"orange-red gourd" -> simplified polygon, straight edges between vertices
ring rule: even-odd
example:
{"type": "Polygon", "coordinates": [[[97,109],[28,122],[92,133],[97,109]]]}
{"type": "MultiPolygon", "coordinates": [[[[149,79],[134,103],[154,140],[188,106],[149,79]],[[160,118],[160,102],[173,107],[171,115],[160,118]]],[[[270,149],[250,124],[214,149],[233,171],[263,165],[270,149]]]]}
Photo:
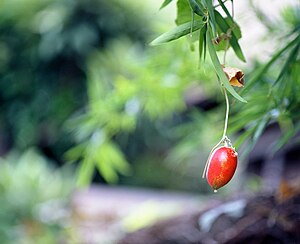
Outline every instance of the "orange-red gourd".
{"type": "Polygon", "coordinates": [[[237,163],[238,159],[237,156],[237,152],[233,149],[234,148],[222,146],[224,147],[217,148],[213,153],[210,158],[206,175],[207,180],[210,186],[215,190],[216,190],[222,187],[228,183],[232,178],[234,174],[237,167],[237,163]]]}

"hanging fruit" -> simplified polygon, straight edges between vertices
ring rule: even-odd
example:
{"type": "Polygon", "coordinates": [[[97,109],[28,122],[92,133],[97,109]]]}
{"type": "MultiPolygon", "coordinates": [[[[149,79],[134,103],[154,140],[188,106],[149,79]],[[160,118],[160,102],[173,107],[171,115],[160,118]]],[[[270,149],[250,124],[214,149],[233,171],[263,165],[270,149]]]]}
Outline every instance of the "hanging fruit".
{"type": "MultiPolygon", "coordinates": [[[[215,145],[211,151],[207,161],[205,167],[203,174],[203,178],[206,178],[209,185],[213,188],[215,193],[220,188],[227,184],[232,178],[234,174],[237,167],[238,158],[237,157],[237,153],[233,147],[230,140],[226,135],[228,123],[229,111],[229,101],[226,90],[227,89],[223,88],[226,104],[226,109],[224,129],[222,139],[215,145]]],[[[242,70],[236,68],[228,67],[227,68],[222,64],[223,71],[232,86],[242,87],[244,84],[244,74],[242,70]]]]}
{"type": "Polygon", "coordinates": [[[206,178],[208,182],[209,185],[213,188],[215,192],[220,188],[227,184],[232,178],[234,174],[237,167],[238,158],[237,157],[237,152],[232,147],[222,146],[223,147],[219,147],[213,151],[208,161],[208,164],[206,174],[206,178]]]}

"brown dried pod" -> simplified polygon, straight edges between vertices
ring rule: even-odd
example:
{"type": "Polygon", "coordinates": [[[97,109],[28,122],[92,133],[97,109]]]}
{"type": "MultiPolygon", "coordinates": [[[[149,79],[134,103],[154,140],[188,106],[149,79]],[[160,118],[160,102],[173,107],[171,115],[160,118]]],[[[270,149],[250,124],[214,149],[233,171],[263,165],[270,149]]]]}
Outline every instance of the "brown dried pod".
{"type": "Polygon", "coordinates": [[[244,85],[244,72],[241,70],[237,68],[229,67],[223,67],[223,70],[227,77],[229,81],[232,86],[241,87],[245,86],[244,85]]]}

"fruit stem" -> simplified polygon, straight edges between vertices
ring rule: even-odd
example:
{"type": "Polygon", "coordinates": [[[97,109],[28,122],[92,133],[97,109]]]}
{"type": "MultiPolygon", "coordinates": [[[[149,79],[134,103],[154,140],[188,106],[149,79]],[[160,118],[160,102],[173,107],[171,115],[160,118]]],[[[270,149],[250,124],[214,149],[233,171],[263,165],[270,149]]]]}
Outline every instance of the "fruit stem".
{"type": "MultiPolygon", "coordinates": [[[[225,88],[223,86],[223,91],[225,96],[226,106],[225,122],[224,127],[222,139],[216,144],[210,152],[210,153],[206,162],[202,177],[203,178],[207,177],[206,176],[206,175],[210,161],[210,159],[215,150],[223,143],[224,143],[226,147],[232,147],[230,140],[226,136],[228,124],[229,110],[230,108],[228,96],[225,88]]],[[[223,64],[225,68],[227,50],[229,46],[229,41],[227,38],[226,42],[226,46],[223,59],[223,64]]],[[[233,0],[232,3],[232,18],[234,15],[234,9],[233,0]]],[[[214,190],[214,192],[217,192],[217,190],[214,190]]]]}
{"type": "MultiPolygon", "coordinates": [[[[223,86],[223,91],[225,96],[226,104],[226,111],[225,122],[223,134],[222,138],[224,139],[226,136],[227,128],[228,124],[229,108],[229,102],[227,93],[225,88],[223,86]]],[[[225,67],[226,59],[227,49],[228,51],[229,45],[229,39],[226,40],[226,45],[224,53],[223,62],[224,67],[225,67]]],[[[233,0],[232,2],[232,19],[233,17],[234,13],[234,9],[233,0]]]]}
{"type": "Polygon", "coordinates": [[[225,88],[223,88],[224,93],[226,102],[226,110],[225,121],[223,133],[222,140],[225,139],[228,125],[229,109],[229,101],[227,93],[225,88]]]}
{"type": "Polygon", "coordinates": [[[213,150],[211,150],[205,165],[204,172],[203,170],[202,178],[205,178],[207,170],[209,165],[210,159],[212,155],[215,150],[216,149],[220,146],[219,145],[223,143],[224,139],[223,137],[212,149],[213,150]]]}

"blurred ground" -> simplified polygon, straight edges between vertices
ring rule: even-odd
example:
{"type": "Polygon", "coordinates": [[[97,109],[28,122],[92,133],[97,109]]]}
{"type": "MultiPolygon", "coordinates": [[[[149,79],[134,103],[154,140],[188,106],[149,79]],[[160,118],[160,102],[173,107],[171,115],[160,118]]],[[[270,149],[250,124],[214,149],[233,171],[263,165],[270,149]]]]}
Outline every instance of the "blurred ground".
{"type": "Polygon", "coordinates": [[[76,243],[103,243],[138,244],[142,243],[153,244],[178,243],[178,244],[201,243],[299,243],[300,239],[300,186],[300,178],[291,182],[282,181],[275,193],[262,192],[254,194],[237,193],[224,199],[221,195],[215,194],[213,198],[205,198],[189,194],[122,187],[92,186],[89,190],[79,191],[74,195],[72,206],[72,227],[77,234],[76,243]]]}
{"type": "Polygon", "coordinates": [[[82,243],[114,243],[121,238],[127,233],[153,224],[158,221],[179,215],[188,215],[203,208],[205,204],[205,198],[192,194],[139,188],[119,187],[95,185],[88,189],[78,192],[73,196],[72,207],[72,216],[73,226],[78,232],[79,238],[82,243]]]}
{"type": "Polygon", "coordinates": [[[252,196],[241,196],[216,203],[208,202],[206,210],[202,211],[196,211],[187,215],[183,215],[156,224],[151,227],[129,234],[118,243],[123,244],[136,244],[140,243],[155,244],[176,243],[180,244],[199,243],[284,243],[300,243],[300,213],[299,209],[300,203],[300,177],[297,182],[292,185],[286,182],[282,182],[280,187],[275,194],[269,194],[263,193],[252,196]]]}

